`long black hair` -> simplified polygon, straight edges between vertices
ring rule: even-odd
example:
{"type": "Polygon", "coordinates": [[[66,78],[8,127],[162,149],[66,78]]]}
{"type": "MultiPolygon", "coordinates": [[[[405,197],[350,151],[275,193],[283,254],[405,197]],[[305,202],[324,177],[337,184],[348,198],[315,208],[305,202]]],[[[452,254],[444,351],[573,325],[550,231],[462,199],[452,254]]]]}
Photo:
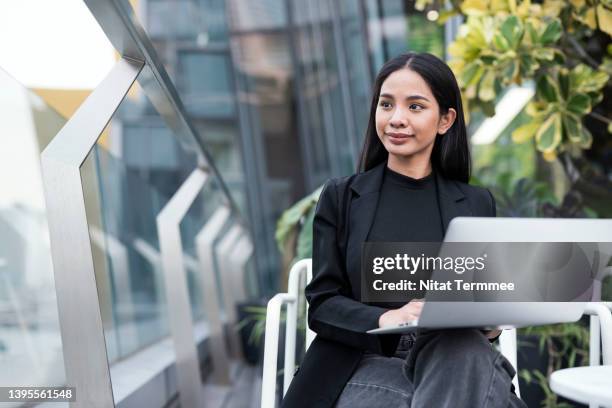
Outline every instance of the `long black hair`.
{"type": "Polygon", "coordinates": [[[390,74],[400,69],[408,68],[421,76],[429,86],[439,106],[440,115],[448,113],[449,108],[453,108],[457,113],[456,119],[450,129],[443,135],[437,134],[432,151],[431,158],[432,167],[445,178],[456,180],[467,183],[470,177],[471,162],[460,91],[455,77],[448,65],[434,55],[427,53],[414,53],[410,52],[398,56],[385,63],[379,72],[374,83],[369,119],[359,164],[357,171],[366,171],[387,160],[388,153],[378,136],[376,130],[375,117],[382,84],[390,74]]]}

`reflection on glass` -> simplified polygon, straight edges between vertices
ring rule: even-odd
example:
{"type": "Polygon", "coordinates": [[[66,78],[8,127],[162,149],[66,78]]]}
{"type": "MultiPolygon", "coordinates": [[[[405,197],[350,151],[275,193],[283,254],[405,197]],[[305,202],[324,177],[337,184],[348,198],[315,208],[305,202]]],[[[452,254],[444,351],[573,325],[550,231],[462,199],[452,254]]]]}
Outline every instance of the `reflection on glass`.
{"type": "Polygon", "coordinates": [[[346,48],[345,52],[350,63],[347,64],[348,75],[349,79],[349,89],[351,93],[351,100],[356,128],[355,141],[360,150],[366,129],[369,112],[370,98],[370,85],[371,79],[368,67],[366,39],[362,27],[361,17],[359,9],[359,3],[352,0],[343,0],[338,5],[342,31],[343,42],[346,48]]]}
{"type": "Polygon", "coordinates": [[[243,31],[259,30],[266,29],[283,28],[286,24],[286,17],[285,2],[282,0],[231,0],[229,3],[233,21],[233,29],[243,31]]]}
{"type": "Polygon", "coordinates": [[[224,0],[148,0],[146,4],[146,18],[142,19],[152,40],[156,41],[179,40],[192,42],[200,46],[210,44],[222,44],[227,42],[227,30],[225,18],[225,7],[224,0]]]}
{"type": "MultiPolygon", "coordinates": [[[[196,153],[185,149],[152,106],[137,82],[129,92],[81,168],[100,304],[105,323],[105,333],[110,362],[129,355],[169,334],[168,320],[156,224],[157,215],[195,167],[197,162],[196,153]]],[[[200,296],[199,291],[193,291],[193,296],[200,296]]]]}
{"type": "Polygon", "coordinates": [[[219,275],[215,282],[204,282],[202,278],[203,276],[199,262],[195,239],[197,234],[199,233],[217,209],[223,205],[223,194],[220,189],[218,181],[209,177],[206,183],[200,192],[184,218],[180,225],[184,256],[184,260],[187,272],[188,284],[189,288],[192,312],[192,317],[194,322],[201,320],[205,317],[205,313],[202,295],[204,285],[209,285],[214,288],[211,292],[216,293],[220,297],[220,292],[216,289],[220,288],[219,275]]]}
{"type": "Polygon", "coordinates": [[[42,99],[22,86],[0,68],[0,154],[0,386],[43,386],[62,385],[65,380],[61,338],[58,318],[47,222],[40,169],[40,153],[65,122],[63,118],[45,104],[42,99]]]}
{"type": "Polygon", "coordinates": [[[229,56],[225,54],[211,54],[193,51],[184,51],[179,53],[179,88],[186,107],[191,114],[202,117],[202,116],[222,118],[235,115],[235,103],[230,82],[230,71],[229,56]]]}

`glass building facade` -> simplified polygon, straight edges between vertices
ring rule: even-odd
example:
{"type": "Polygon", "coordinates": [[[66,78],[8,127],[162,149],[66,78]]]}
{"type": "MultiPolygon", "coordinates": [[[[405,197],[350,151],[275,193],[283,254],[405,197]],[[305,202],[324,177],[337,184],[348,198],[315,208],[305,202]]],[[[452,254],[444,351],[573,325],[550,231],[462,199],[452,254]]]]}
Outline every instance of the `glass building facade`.
{"type": "Polygon", "coordinates": [[[408,50],[433,52],[443,58],[446,27],[427,20],[424,13],[415,11],[413,2],[364,0],[320,1],[271,0],[185,1],[156,0],[137,2],[136,12],[177,88],[202,141],[208,146],[234,197],[250,220],[253,234],[257,243],[255,257],[261,294],[270,295],[278,289],[279,254],[274,241],[275,224],[282,212],[292,204],[324,183],[327,178],[350,174],[355,170],[369,113],[370,91],[375,73],[388,58],[408,50]]]}
{"type": "Polygon", "coordinates": [[[131,377],[131,361],[153,352],[156,377],[165,384],[157,394],[145,392],[152,405],[164,406],[190,385],[184,374],[197,372],[189,362],[195,352],[203,381],[225,361],[236,357],[236,345],[219,353],[217,338],[232,344],[230,325],[238,322],[236,304],[269,297],[279,290],[282,265],[275,238],[276,223],[283,211],[333,177],[351,174],[356,168],[369,113],[370,91],[376,70],[389,58],[407,50],[431,52],[443,57],[449,25],[439,26],[414,9],[413,2],[364,0],[141,0],[132,2],[105,0],[84,2],[117,51],[118,63],[73,115],[61,115],[38,95],[0,69],[0,178],[0,385],[61,385],[83,373],[101,374],[91,396],[123,406],[146,406],[133,402],[137,391],[147,388],[131,377]],[[69,140],[89,140],[78,157],[69,140]],[[105,392],[105,375],[112,386],[111,398],[105,392]],[[173,239],[161,233],[172,225],[173,239]],[[67,343],[80,329],[85,335],[67,343]]]}

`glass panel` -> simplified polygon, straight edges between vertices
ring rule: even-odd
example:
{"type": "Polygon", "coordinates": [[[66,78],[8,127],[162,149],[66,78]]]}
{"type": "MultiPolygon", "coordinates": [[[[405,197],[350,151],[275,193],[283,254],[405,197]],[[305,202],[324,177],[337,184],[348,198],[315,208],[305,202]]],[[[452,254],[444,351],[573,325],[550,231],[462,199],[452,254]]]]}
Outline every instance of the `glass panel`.
{"type": "Polygon", "coordinates": [[[231,66],[227,54],[209,54],[198,51],[181,51],[178,56],[179,62],[178,79],[179,88],[185,105],[191,115],[224,118],[234,116],[235,101],[230,82],[231,66]]]}
{"type": "Polygon", "coordinates": [[[352,62],[347,64],[352,105],[356,124],[356,135],[354,135],[357,145],[360,151],[365,133],[369,114],[371,92],[370,88],[371,80],[368,68],[366,39],[359,11],[359,2],[351,0],[342,0],[339,6],[343,41],[347,58],[352,62]]]}
{"type": "Polygon", "coordinates": [[[137,2],[136,13],[147,30],[159,57],[170,75],[189,114],[191,122],[214,161],[217,168],[222,174],[233,199],[242,210],[246,212],[246,184],[242,164],[239,127],[239,123],[233,73],[234,69],[230,55],[225,0],[155,0],[146,2],[137,2]]]}
{"type": "Polygon", "coordinates": [[[334,175],[339,176],[351,174],[355,169],[353,153],[357,157],[356,148],[353,144],[353,135],[349,135],[345,105],[345,101],[342,95],[342,87],[349,84],[341,84],[341,80],[338,63],[338,53],[335,40],[333,23],[329,3],[325,1],[317,0],[315,12],[315,19],[318,23],[315,32],[315,39],[318,43],[320,77],[325,81],[321,84],[322,94],[322,105],[326,111],[324,116],[328,122],[327,128],[330,133],[328,137],[334,146],[335,167],[334,175]]]}
{"type": "MultiPolygon", "coordinates": [[[[264,33],[242,34],[233,39],[237,51],[235,63],[239,83],[238,96],[246,118],[243,131],[245,139],[250,139],[254,146],[253,150],[245,151],[245,161],[250,160],[263,170],[259,173],[247,175],[261,193],[260,213],[251,221],[257,236],[253,237],[256,242],[265,242],[267,252],[258,259],[260,273],[268,275],[265,281],[275,282],[278,276],[278,253],[274,240],[274,229],[277,221],[283,211],[305,194],[304,173],[306,165],[302,163],[302,143],[309,143],[310,138],[321,137],[320,133],[312,132],[300,135],[297,125],[297,100],[292,83],[294,73],[291,61],[291,46],[286,33],[264,33]]],[[[271,283],[268,288],[275,290],[275,283],[271,283]]]]}
{"type": "Polygon", "coordinates": [[[384,34],[382,12],[379,6],[379,0],[365,0],[368,35],[369,37],[370,57],[373,69],[376,73],[382,66],[387,58],[386,44],[384,34]]]}
{"type": "Polygon", "coordinates": [[[215,282],[203,282],[202,275],[195,243],[195,238],[218,208],[223,205],[224,197],[218,181],[209,177],[209,178],[183,220],[180,225],[184,254],[184,261],[187,268],[190,296],[192,311],[192,317],[195,322],[204,319],[205,313],[202,296],[204,285],[211,285],[219,299],[222,299],[220,278],[218,269],[215,271],[217,278],[215,282]]]}
{"type": "Polygon", "coordinates": [[[225,6],[223,0],[148,0],[141,10],[137,9],[136,14],[146,9],[146,18],[142,19],[149,35],[153,41],[179,40],[192,42],[200,46],[211,44],[223,44],[227,42],[227,30],[225,18],[225,6]]]}
{"type": "Polygon", "coordinates": [[[282,28],[287,25],[285,4],[284,0],[232,0],[229,2],[232,21],[232,28],[235,30],[244,31],[282,28]]]}
{"type": "Polygon", "coordinates": [[[161,119],[137,82],[123,101],[81,169],[88,212],[88,220],[94,251],[94,260],[100,305],[105,322],[105,332],[110,362],[115,361],[169,334],[168,319],[155,218],[197,165],[197,153],[186,149],[161,119]]]}
{"type": "Polygon", "coordinates": [[[40,153],[64,124],[66,120],[51,109],[36,95],[28,90],[0,69],[0,178],[0,368],[0,386],[51,386],[65,384],[64,366],[47,223],[40,166],[40,153]]]}
{"type": "Polygon", "coordinates": [[[408,35],[406,21],[406,14],[404,8],[404,0],[387,0],[379,2],[382,8],[383,29],[386,53],[386,58],[390,59],[402,53],[406,52],[406,39],[408,35]]]}
{"type": "Polygon", "coordinates": [[[305,22],[296,27],[297,57],[298,69],[302,78],[302,92],[300,96],[304,100],[306,119],[307,136],[303,137],[305,143],[310,145],[311,161],[308,165],[314,183],[318,185],[328,178],[332,174],[330,154],[328,147],[320,95],[321,89],[317,72],[317,51],[314,39],[314,29],[312,23],[313,15],[306,2],[294,1],[293,11],[295,20],[305,22]]]}

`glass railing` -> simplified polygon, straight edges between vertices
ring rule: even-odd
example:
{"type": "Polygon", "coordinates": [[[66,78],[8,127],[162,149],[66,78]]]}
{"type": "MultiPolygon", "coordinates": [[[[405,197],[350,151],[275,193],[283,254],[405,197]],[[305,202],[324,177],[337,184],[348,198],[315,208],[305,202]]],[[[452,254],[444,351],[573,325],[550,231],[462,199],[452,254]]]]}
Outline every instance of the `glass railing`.
{"type": "Polygon", "coordinates": [[[43,100],[0,69],[0,169],[0,386],[39,386],[62,385],[65,380],[61,337],[60,333],[47,220],[39,160],[40,153],[65,122],[64,118],[47,106],[43,100]]]}

